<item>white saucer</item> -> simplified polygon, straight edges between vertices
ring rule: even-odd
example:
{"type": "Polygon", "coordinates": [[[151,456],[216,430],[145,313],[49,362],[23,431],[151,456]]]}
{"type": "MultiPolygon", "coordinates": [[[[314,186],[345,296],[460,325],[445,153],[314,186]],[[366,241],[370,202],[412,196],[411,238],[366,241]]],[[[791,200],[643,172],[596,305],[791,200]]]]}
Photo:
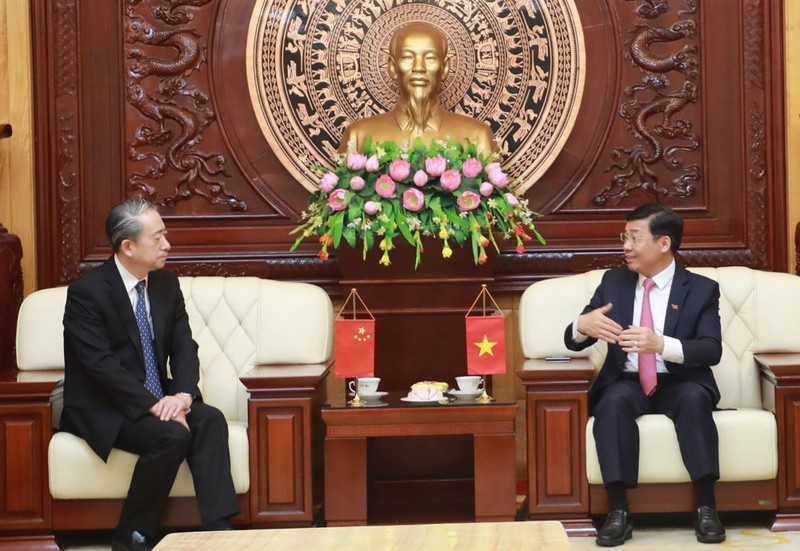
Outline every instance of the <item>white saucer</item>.
{"type": "Polygon", "coordinates": [[[401,401],[413,403],[437,403],[443,401],[447,401],[446,395],[441,398],[437,398],[424,400],[410,398],[407,396],[405,397],[400,397],[401,401]]]}
{"type": "Polygon", "coordinates": [[[458,400],[473,400],[477,398],[482,394],[482,390],[470,391],[465,391],[454,389],[448,393],[453,396],[458,400]]]}
{"type": "MultiPolygon", "coordinates": [[[[379,401],[382,397],[387,395],[388,393],[384,391],[378,391],[373,394],[359,394],[361,399],[367,402],[375,402],[379,401]]],[[[350,393],[351,398],[355,394],[350,393]]]]}

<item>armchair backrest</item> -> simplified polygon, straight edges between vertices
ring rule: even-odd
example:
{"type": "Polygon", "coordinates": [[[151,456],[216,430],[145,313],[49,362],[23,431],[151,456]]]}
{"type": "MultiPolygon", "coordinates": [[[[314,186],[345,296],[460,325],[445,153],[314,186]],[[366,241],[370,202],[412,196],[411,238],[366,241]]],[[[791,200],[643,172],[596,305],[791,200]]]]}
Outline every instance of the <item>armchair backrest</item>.
{"type": "MultiPolygon", "coordinates": [[[[318,364],[327,361],[332,352],[333,320],[332,306],[328,295],[320,288],[310,284],[268,280],[252,277],[201,277],[179,277],[193,336],[198,343],[201,374],[199,386],[206,402],[220,408],[228,421],[247,421],[247,392],[238,377],[256,365],[283,364],[318,364]]],[[[24,373],[64,368],[63,339],[63,318],[67,292],[66,286],[33,292],[22,303],[18,318],[16,342],[17,366],[24,373]]]]}
{"type": "MultiPolygon", "coordinates": [[[[720,286],[720,312],[723,342],[723,355],[720,363],[712,368],[721,393],[720,407],[750,407],[757,408],[762,406],[759,371],[753,358],[753,354],[773,352],[800,352],[800,277],[785,273],[768,272],[742,267],[723,267],[719,268],[690,268],[694,272],[716,280],[720,286]]],[[[588,302],[601,279],[605,270],[595,270],[586,273],[534,283],[523,294],[519,309],[522,350],[525,358],[541,358],[554,355],[587,356],[598,370],[605,358],[606,344],[601,342],[579,353],[570,351],[563,345],[563,333],[566,326],[573,321],[588,302]]]]}

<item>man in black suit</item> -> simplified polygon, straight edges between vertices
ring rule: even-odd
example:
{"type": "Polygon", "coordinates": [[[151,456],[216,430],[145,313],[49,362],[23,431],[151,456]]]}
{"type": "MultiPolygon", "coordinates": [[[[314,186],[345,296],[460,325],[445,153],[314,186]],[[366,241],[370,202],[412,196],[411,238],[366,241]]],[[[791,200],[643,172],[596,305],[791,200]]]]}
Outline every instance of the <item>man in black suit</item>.
{"type": "Polygon", "coordinates": [[[186,459],[191,469],[203,530],[229,529],[229,518],[240,512],[230,472],[227,423],[219,410],[204,403],[197,386],[199,378],[198,348],[192,336],[177,276],[163,269],[170,247],[163,221],[153,205],[139,198],[116,204],[106,219],[106,230],[114,253],[104,264],[69,285],[64,320],[65,387],[61,428],[84,439],[105,462],[113,446],[139,455],[112,544],[113,551],[145,551],[153,548],[160,518],[181,462],[186,459]]]}
{"type": "Polygon", "coordinates": [[[660,204],[646,204],[626,216],[625,231],[621,236],[626,267],[609,270],[580,316],[565,330],[565,344],[572,350],[581,350],[600,340],[608,342],[608,354],[590,393],[590,408],[595,419],[593,430],[601,470],[609,502],[609,514],[595,541],[601,546],[619,546],[632,537],[632,524],[629,520],[626,489],[638,484],[639,438],[636,419],[643,414],[664,413],[674,422],[684,463],[696,490],[697,510],[695,529],[698,542],[717,543],[724,541],[725,531],[716,512],[714,484],[719,477],[718,436],[712,413],[720,397],[710,366],[718,363],[722,354],[718,283],[689,271],[674,260],[682,239],[683,221],[674,211],[660,204]]]}

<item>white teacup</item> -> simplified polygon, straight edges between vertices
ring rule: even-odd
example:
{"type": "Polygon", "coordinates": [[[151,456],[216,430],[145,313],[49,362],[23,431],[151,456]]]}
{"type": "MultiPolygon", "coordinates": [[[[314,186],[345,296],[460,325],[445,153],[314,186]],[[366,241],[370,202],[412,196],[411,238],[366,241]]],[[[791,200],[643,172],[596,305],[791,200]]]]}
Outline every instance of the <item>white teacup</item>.
{"type": "Polygon", "coordinates": [[[482,378],[479,376],[460,376],[456,378],[457,384],[461,392],[470,393],[478,392],[480,390],[479,386],[482,378]]]}
{"type": "Polygon", "coordinates": [[[359,395],[372,395],[376,393],[381,379],[377,377],[362,377],[354,381],[354,380],[349,381],[348,386],[350,393],[354,393],[357,384],[357,386],[359,395]]]}

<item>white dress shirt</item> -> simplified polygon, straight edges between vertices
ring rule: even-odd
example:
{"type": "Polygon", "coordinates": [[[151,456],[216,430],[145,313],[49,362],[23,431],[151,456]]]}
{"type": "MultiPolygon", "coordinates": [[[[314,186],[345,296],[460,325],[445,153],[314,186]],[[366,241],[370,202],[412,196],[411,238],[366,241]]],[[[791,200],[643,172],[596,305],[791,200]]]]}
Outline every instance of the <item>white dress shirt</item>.
{"type": "MultiPolygon", "coordinates": [[[[129,272],[120,261],[115,253],[114,260],[116,265],[122,279],[123,284],[129,297],[134,314],[136,310],[136,306],[138,301],[138,294],[135,287],[140,280],[129,272]]],[[[147,278],[145,278],[145,305],[151,332],[151,337],[153,336],[152,321],[149,300],[149,295],[147,291],[147,278]]]]}

